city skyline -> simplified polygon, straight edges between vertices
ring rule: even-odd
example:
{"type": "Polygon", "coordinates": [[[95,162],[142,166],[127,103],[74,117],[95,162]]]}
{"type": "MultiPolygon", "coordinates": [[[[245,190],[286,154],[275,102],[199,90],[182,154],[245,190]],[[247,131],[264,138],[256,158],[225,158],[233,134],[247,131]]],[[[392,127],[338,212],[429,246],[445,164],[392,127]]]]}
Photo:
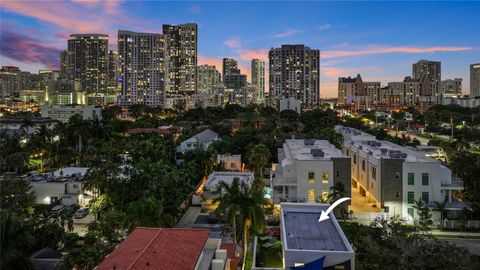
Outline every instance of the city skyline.
{"type": "Polygon", "coordinates": [[[222,59],[226,57],[238,60],[241,71],[251,79],[250,62],[254,57],[268,62],[268,51],[283,44],[303,44],[321,51],[321,81],[320,93],[323,98],[337,96],[338,77],[355,76],[359,72],[367,81],[379,81],[384,85],[391,81],[400,81],[411,73],[411,65],[421,59],[442,61],[442,79],[463,78],[463,93],[469,93],[469,66],[480,61],[480,35],[474,33],[479,30],[471,23],[475,18],[475,11],[480,7],[480,3],[424,2],[420,3],[404,2],[399,3],[343,2],[234,2],[230,3],[198,2],[179,2],[85,1],[77,0],[61,2],[35,1],[1,1],[1,65],[16,65],[22,69],[37,73],[38,69],[59,68],[60,53],[66,49],[69,34],[86,33],[109,34],[109,48],[117,50],[117,30],[122,29],[143,32],[162,33],[162,24],[198,23],[198,65],[206,64],[215,65],[221,72],[222,59]],[[391,10],[395,6],[396,16],[408,20],[393,20],[391,10]],[[287,14],[303,14],[301,21],[287,14]],[[339,9],[345,13],[338,17],[339,9]],[[436,18],[452,18],[450,21],[436,18]]]}

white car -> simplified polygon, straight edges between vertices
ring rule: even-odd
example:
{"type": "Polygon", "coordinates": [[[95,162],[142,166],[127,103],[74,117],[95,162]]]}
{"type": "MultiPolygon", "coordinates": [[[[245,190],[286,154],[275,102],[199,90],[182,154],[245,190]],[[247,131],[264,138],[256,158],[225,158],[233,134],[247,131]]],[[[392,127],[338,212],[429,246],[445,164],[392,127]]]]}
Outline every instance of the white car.
{"type": "Polygon", "coordinates": [[[75,212],[74,217],[76,219],[81,219],[87,216],[88,214],[88,208],[81,208],[79,209],[75,212]]]}

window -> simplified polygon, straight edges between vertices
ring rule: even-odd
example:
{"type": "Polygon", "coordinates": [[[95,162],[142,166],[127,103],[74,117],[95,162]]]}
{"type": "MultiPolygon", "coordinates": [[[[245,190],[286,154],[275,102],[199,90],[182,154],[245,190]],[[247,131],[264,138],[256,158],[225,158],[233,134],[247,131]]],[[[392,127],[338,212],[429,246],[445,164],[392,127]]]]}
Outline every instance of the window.
{"type": "Polygon", "coordinates": [[[308,171],[308,183],[314,184],[315,182],[315,172],[310,171],[309,173],[308,171]]]}
{"type": "Polygon", "coordinates": [[[400,172],[395,172],[395,177],[396,179],[400,179],[400,172]]]}
{"type": "Polygon", "coordinates": [[[354,154],[353,157],[353,163],[356,164],[357,164],[356,154],[354,154]]]}
{"type": "Polygon", "coordinates": [[[372,170],[371,174],[373,175],[371,175],[373,179],[376,179],[376,167],[373,167],[372,165],[372,170]]]}
{"type": "Polygon", "coordinates": [[[409,172],[408,175],[408,185],[414,185],[414,173],[409,172]]]}
{"type": "Polygon", "coordinates": [[[329,192],[325,190],[322,190],[322,200],[324,201],[328,201],[329,192]]]}
{"type": "Polygon", "coordinates": [[[340,171],[337,170],[336,173],[336,177],[340,177],[340,171]]]}
{"type": "Polygon", "coordinates": [[[407,199],[408,197],[408,202],[409,204],[413,204],[414,202],[414,192],[408,192],[407,199]]]}
{"type": "Polygon", "coordinates": [[[365,171],[365,160],[362,160],[362,166],[361,167],[362,171],[365,171]]]}
{"type": "Polygon", "coordinates": [[[315,202],[315,190],[313,189],[309,189],[308,192],[308,202],[315,202]]]}
{"type": "Polygon", "coordinates": [[[422,173],[422,185],[424,185],[428,186],[429,184],[429,174],[427,173],[422,173]]]}
{"type": "Polygon", "coordinates": [[[408,215],[410,215],[413,219],[414,215],[414,209],[412,208],[407,208],[408,215]]]}
{"type": "Polygon", "coordinates": [[[422,192],[422,201],[427,204],[429,201],[429,193],[427,192],[422,192]]]}
{"type": "Polygon", "coordinates": [[[328,171],[324,170],[322,173],[322,183],[327,184],[329,183],[329,175],[328,171]]]}
{"type": "Polygon", "coordinates": [[[349,150],[347,148],[346,153],[347,157],[349,154],[349,150]]]}
{"type": "Polygon", "coordinates": [[[78,189],[78,184],[73,184],[73,186],[71,186],[75,189],[78,189]]]}
{"type": "Polygon", "coordinates": [[[395,195],[397,198],[400,197],[400,192],[398,190],[395,195]]]}
{"type": "Polygon", "coordinates": [[[231,168],[236,168],[236,163],[232,162],[231,164],[231,168]]]}

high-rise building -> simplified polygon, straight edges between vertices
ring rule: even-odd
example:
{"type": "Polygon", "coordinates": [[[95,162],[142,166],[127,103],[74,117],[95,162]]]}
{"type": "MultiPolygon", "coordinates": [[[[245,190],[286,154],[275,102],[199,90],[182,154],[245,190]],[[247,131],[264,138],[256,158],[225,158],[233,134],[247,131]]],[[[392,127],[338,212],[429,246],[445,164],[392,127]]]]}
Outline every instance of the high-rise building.
{"type": "Polygon", "coordinates": [[[349,105],[353,106],[357,110],[364,110],[371,109],[375,106],[381,103],[380,95],[381,82],[364,82],[359,73],[356,78],[348,77],[340,77],[338,84],[338,103],[341,105],[349,105]]]}
{"type": "Polygon", "coordinates": [[[453,79],[441,80],[441,93],[439,94],[448,94],[461,95],[462,91],[462,78],[457,78],[453,79]]]}
{"type": "Polygon", "coordinates": [[[223,80],[226,75],[235,74],[240,74],[240,70],[238,68],[238,63],[235,59],[227,58],[223,58],[222,65],[222,78],[223,80]]]}
{"type": "Polygon", "coordinates": [[[478,64],[474,64],[470,65],[470,96],[475,97],[480,96],[480,63],[476,63],[478,64]]]}
{"type": "Polygon", "coordinates": [[[166,76],[166,46],[165,35],[153,33],[140,33],[123,30],[119,30],[118,35],[118,52],[121,69],[119,80],[121,84],[120,94],[117,101],[119,105],[143,104],[153,107],[159,106],[163,104],[165,94],[166,76]]]}
{"type": "Polygon", "coordinates": [[[68,66],[66,74],[66,78],[69,80],[80,82],[81,86],[81,90],[88,94],[96,95],[97,94],[102,94],[106,92],[108,83],[108,35],[104,34],[71,34],[68,43],[68,66]]]}
{"type": "Polygon", "coordinates": [[[316,49],[311,49],[304,45],[283,45],[279,48],[272,48],[269,53],[269,86],[271,103],[276,107],[280,99],[292,97],[302,102],[302,107],[309,108],[314,108],[319,104],[320,92],[320,51],[316,49]]]}
{"type": "Polygon", "coordinates": [[[439,94],[441,86],[441,62],[439,61],[420,60],[412,65],[412,79],[417,80],[422,79],[422,76],[427,76],[429,80],[433,83],[433,91],[432,95],[436,96],[439,94]]]}
{"type": "Polygon", "coordinates": [[[63,78],[68,78],[72,76],[69,73],[69,55],[67,50],[65,50],[61,52],[60,57],[60,76],[63,78]]]}
{"type": "Polygon", "coordinates": [[[265,81],[265,63],[263,60],[257,59],[253,59],[251,62],[251,78],[253,87],[255,87],[256,97],[255,103],[259,104],[264,103],[265,81]]]}
{"type": "Polygon", "coordinates": [[[163,25],[163,33],[166,37],[168,46],[168,71],[167,94],[173,94],[190,95],[196,93],[197,89],[197,55],[198,27],[196,23],[189,23],[188,24],[174,25],[163,25]]]}
{"type": "Polygon", "coordinates": [[[215,89],[215,86],[221,82],[221,75],[219,71],[217,70],[215,66],[203,65],[201,65],[197,67],[197,92],[200,93],[204,93],[213,94],[215,89]]]}
{"type": "Polygon", "coordinates": [[[16,95],[21,91],[29,87],[29,81],[31,73],[22,71],[18,67],[14,66],[3,66],[0,70],[0,80],[2,83],[2,89],[0,92],[0,98],[12,97],[16,95]]]}

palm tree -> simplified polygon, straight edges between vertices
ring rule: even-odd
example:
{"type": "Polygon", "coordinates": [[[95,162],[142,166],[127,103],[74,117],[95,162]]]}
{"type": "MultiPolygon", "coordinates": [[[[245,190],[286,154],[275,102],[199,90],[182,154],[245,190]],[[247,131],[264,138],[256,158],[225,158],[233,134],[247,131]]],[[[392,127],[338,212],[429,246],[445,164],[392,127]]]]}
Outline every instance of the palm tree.
{"type": "Polygon", "coordinates": [[[240,183],[238,178],[234,178],[230,186],[223,181],[220,182],[212,193],[215,196],[212,202],[215,204],[218,203],[218,207],[215,211],[218,217],[221,214],[225,214],[226,221],[229,222],[232,229],[232,237],[234,244],[237,244],[237,228],[236,224],[237,220],[237,216],[240,208],[241,200],[241,196],[240,183]]]}
{"type": "Polygon", "coordinates": [[[469,149],[470,148],[470,144],[469,143],[465,141],[463,137],[460,137],[456,139],[454,143],[455,145],[455,149],[458,151],[465,151],[469,149]]]}
{"type": "Polygon", "coordinates": [[[249,165],[250,168],[254,170],[255,173],[260,180],[262,184],[261,187],[263,187],[263,171],[265,167],[269,164],[269,161],[271,157],[271,153],[268,147],[264,144],[258,144],[252,148],[248,153],[248,157],[247,157],[249,165]]]}
{"type": "Polygon", "coordinates": [[[244,270],[246,266],[246,262],[247,254],[248,244],[250,237],[250,232],[257,233],[261,232],[265,227],[265,215],[263,206],[265,205],[266,201],[263,195],[263,190],[259,190],[242,183],[241,189],[241,193],[242,203],[240,206],[240,215],[243,221],[243,257],[242,270],[244,270]]]}
{"type": "Polygon", "coordinates": [[[34,126],[33,123],[32,117],[29,114],[27,117],[26,115],[23,119],[21,127],[23,130],[25,135],[29,134],[28,133],[29,128],[34,126]]]}
{"type": "Polygon", "coordinates": [[[440,213],[440,221],[442,225],[443,228],[444,224],[444,219],[446,216],[446,200],[447,202],[446,198],[443,202],[434,202],[435,204],[435,208],[432,210],[440,213]]]}
{"type": "MultiPolygon", "coordinates": [[[[332,204],[336,201],[344,197],[346,192],[344,184],[340,182],[336,182],[330,189],[331,193],[328,195],[328,199],[330,199],[330,204],[332,204]]],[[[341,215],[342,219],[345,220],[346,209],[345,208],[343,204],[340,205],[341,215]]]]}
{"type": "Polygon", "coordinates": [[[237,245],[237,219],[241,221],[243,230],[243,248],[244,252],[243,257],[243,264],[242,269],[246,268],[245,267],[250,232],[260,232],[265,226],[265,215],[263,206],[264,206],[266,202],[263,196],[263,192],[244,183],[240,183],[239,178],[234,178],[230,186],[222,181],[217,185],[216,189],[212,192],[215,197],[212,203],[219,203],[216,211],[217,215],[221,213],[225,213],[227,222],[230,222],[232,229],[232,234],[233,242],[237,245]]]}

